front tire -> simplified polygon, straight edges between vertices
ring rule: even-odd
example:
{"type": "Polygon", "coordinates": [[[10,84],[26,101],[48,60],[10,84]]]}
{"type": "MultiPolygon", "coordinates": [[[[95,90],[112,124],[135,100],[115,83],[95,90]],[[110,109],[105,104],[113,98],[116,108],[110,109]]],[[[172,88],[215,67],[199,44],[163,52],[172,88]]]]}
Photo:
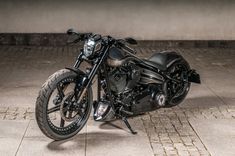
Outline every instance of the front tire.
{"type": "Polygon", "coordinates": [[[62,69],[51,75],[48,79],[43,85],[39,93],[36,103],[36,111],[35,109],[37,123],[42,132],[48,137],[54,140],[61,140],[66,139],[72,137],[78,133],[82,129],[86,123],[89,117],[91,111],[92,105],[92,90],[89,88],[84,96],[83,100],[78,104],[80,108],[73,108],[70,103],[77,103],[73,98],[74,89],[77,83],[82,76],[78,75],[74,72],[66,69],[62,69]],[[70,117],[72,118],[73,114],[75,116],[73,121],[65,120],[70,117]],[[65,113],[62,117],[61,115],[61,110],[65,113]],[[57,96],[53,97],[54,93],[57,96]],[[75,85],[72,88],[71,85],[75,85]],[[52,104],[52,107],[49,106],[52,104]]]}

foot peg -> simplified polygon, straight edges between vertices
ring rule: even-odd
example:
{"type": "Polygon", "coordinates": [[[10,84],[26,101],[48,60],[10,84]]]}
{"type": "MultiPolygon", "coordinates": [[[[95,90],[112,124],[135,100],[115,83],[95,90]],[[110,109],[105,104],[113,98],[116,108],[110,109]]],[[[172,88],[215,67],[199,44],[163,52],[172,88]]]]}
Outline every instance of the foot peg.
{"type": "Polygon", "coordinates": [[[123,122],[125,123],[127,127],[130,131],[131,133],[135,135],[136,133],[137,135],[137,132],[133,130],[128,121],[126,117],[122,117],[123,122]]]}

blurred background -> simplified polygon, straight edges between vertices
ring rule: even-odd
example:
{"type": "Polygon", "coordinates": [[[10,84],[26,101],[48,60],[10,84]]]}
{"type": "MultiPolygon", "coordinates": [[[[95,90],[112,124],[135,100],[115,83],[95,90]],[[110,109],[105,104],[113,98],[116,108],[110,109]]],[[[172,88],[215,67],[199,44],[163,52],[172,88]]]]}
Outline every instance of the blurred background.
{"type": "Polygon", "coordinates": [[[146,0],[142,1],[136,0],[101,0],[97,1],[88,0],[84,1],[80,0],[33,0],[0,0],[0,33],[64,33],[67,29],[72,27],[83,32],[93,32],[103,34],[109,34],[118,37],[132,36],[140,40],[235,40],[235,22],[234,18],[235,10],[235,1],[231,0],[199,0],[195,1],[191,0],[146,0]]]}

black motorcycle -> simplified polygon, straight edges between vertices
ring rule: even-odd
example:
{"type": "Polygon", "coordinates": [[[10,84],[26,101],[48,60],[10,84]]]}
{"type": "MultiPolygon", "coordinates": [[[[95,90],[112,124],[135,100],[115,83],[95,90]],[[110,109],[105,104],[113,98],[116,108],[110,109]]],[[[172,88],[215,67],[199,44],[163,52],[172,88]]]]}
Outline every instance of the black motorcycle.
{"type": "Polygon", "coordinates": [[[81,50],[73,67],[60,70],[49,77],[47,81],[43,84],[36,102],[36,118],[38,125],[43,133],[48,137],[55,140],[60,140],[70,138],[79,132],[85,125],[90,115],[93,106],[94,112],[93,116],[95,121],[108,121],[116,119],[122,119],[127,126],[132,134],[136,134],[128,122],[127,118],[164,107],[172,107],[177,105],[184,100],[190,88],[191,82],[200,83],[200,76],[193,70],[190,67],[186,60],[178,53],[169,51],[157,52],[147,59],[142,59],[136,56],[136,51],[128,46],[132,44],[137,44],[137,41],[132,38],[116,39],[110,36],[102,36],[97,34],[87,33],[79,33],[70,28],[66,33],[74,39],[69,43],[76,43],[80,41],[84,41],[84,46],[81,50]],[[97,80],[97,98],[93,101],[92,86],[95,80],[97,80]],[[87,62],[87,68],[83,71],[79,68],[83,62],[87,62]]]}

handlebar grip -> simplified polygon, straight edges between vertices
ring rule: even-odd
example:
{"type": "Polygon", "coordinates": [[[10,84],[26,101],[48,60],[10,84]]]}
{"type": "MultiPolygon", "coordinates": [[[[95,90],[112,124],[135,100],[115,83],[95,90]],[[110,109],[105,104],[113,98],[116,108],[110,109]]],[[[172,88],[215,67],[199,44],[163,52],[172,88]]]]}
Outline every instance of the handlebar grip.
{"type": "Polygon", "coordinates": [[[66,33],[69,35],[73,35],[74,34],[78,35],[80,33],[78,32],[73,29],[68,29],[66,33]]]}

